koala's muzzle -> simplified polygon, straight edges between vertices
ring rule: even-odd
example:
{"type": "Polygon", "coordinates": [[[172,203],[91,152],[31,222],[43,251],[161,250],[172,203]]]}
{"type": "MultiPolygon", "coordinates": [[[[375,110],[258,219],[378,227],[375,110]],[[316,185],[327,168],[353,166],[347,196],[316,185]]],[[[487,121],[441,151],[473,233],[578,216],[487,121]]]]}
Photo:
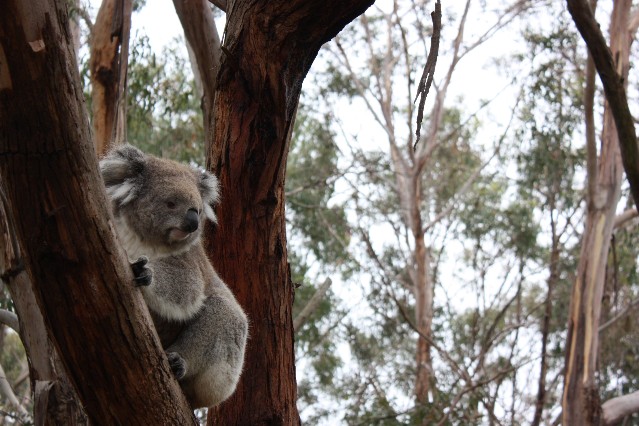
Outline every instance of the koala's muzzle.
{"type": "Polygon", "coordinates": [[[189,209],[186,215],[183,226],[183,230],[187,232],[191,233],[198,229],[199,223],[199,215],[196,209],[189,209]]]}

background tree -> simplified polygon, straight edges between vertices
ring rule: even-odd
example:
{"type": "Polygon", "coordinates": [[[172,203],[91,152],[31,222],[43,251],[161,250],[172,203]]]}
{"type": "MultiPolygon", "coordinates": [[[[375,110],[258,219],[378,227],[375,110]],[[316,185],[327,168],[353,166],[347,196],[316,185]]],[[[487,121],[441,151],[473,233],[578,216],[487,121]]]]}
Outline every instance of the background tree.
{"type": "MultiPolygon", "coordinates": [[[[599,327],[601,312],[601,304],[606,274],[606,264],[615,221],[616,209],[621,196],[621,180],[623,175],[618,136],[610,105],[607,101],[604,105],[604,112],[600,152],[597,158],[589,158],[588,161],[595,166],[589,169],[588,177],[593,183],[589,185],[587,216],[576,280],[572,291],[567,340],[563,406],[563,423],[568,424],[599,424],[601,420],[601,404],[595,376],[599,346],[599,327]]],[[[618,73],[626,82],[628,77],[630,46],[634,34],[629,32],[630,1],[619,1],[614,3],[610,25],[610,44],[618,73]]]]}

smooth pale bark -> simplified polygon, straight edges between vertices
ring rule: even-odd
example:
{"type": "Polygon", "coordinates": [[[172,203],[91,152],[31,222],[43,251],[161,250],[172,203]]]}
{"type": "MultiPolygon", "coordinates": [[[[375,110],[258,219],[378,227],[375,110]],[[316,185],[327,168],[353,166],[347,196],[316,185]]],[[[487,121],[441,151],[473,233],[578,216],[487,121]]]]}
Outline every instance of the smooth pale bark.
{"type": "MultiPolygon", "coordinates": [[[[138,425],[161,424],[194,424],[195,420],[168,366],[139,291],[132,284],[132,274],[124,253],[115,240],[115,231],[99,173],[71,39],[65,2],[7,0],[0,3],[0,43],[3,59],[0,63],[0,171],[9,209],[7,214],[15,219],[16,236],[26,271],[33,284],[35,300],[66,372],[78,395],[92,424],[117,424],[138,425]]],[[[36,394],[43,389],[36,381],[36,394]]]]}
{"type": "Polygon", "coordinates": [[[617,423],[627,416],[639,411],[639,391],[611,399],[602,404],[603,420],[604,425],[613,425],[617,423]]]}
{"type": "MultiPolygon", "coordinates": [[[[620,198],[620,191],[623,172],[617,132],[609,103],[605,103],[602,143],[597,173],[596,191],[589,203],[576,280],[573,285],[570,306],[566,347],[564,391],[562,402],[562,423],[566,425],[599,425],[601,420],[601,405],[595,376],[598,346],[598,334],[606,265],[612,232],[614,228],[616,207],[620,198]]],[[[628,28],[628,20],[631,4],[631,0],[619,0],[614,3],[610,27],[611,49],[616,60],[617,72],[626,80],[628,75],[630,38],[628,28]]]]}
{"type": "MultiPolygon", "coordinates": [[[[220,41],[210,4],[205,0],[173,0],[174,6],[183,28],[190,51],[195,58],[197,68],[193,70],[194,74],[199,77],[202,87],[202,104],[205,134],[210,135],[214,128],[214,113],[213,108],[215,92],[217,85],[217,75],[220,65],[221,54],[220,41]]],[[[205,150],[209,150],[208,143],[214,138],[208,135],[206,139],[207,145],[205,150]]]]}
{"type": "Polygon", "coordinates": [[[219,272],[232,289],[249,316],[251,326],[244,369],[238,388],[232,397],[215,410],[209,411],[209,424],[240,425],[294,425],[300,423],[296,402],[292,309],[293,291],[287,259],[284,211],[284,175],[292,127],[303,81],[320,47],[371,4],[372,0],[342,1],[275,0],[267,1],[247,0],[229,2],[221,68],[218,77],[215,104],[215,140],[207,157],[208,166],[219,176],[223,202],[217,210],[220,225],[213,231],[208,231],[207,250],[219,272]]]}

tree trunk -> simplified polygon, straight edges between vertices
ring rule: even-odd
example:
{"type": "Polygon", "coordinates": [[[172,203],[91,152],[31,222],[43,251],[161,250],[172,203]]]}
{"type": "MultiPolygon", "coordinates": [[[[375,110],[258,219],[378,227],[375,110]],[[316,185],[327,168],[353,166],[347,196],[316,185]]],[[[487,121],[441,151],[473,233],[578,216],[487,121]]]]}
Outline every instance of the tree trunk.
{"type": "Polygon", "coordinates": [[[124,51],[121,47],[122,41],[121,37],[112,35],[124,21],[122,4],[115,0],[103,0],[96,19],[90,41],[90,56],[89,65],[92,87],[92,103],[94,139],[98,157],[103,156],[110,148],[113,143],[114,134],[123,135],[126,122],[124,110],[119,113],[122,119],[118,118],[118,107],[123,108],[126,102],[124,97],[119,96],[120,88],[120,79],[126,77],[121,74],[120,58],[124,57],[128,61],[128,51],[124,51]],[[120,129],[115,129],[116,120],[120,129]]]}
{"type": "MultiPolygon", "coordinates": [[[[598,346],[598,332],[607,257],[614,224],[616,207],[620,197],[620,189],[623,172],[616,129],[610,109],[606,101],[602,137],[602,145],[599,162],[594,200],[589,203],[576,280],[573,286],[572,292],[566,344],[566,357],[563,403],[563,425],[599,425],[601,420],[601,405],[595,377],[598,346]]],[[[631,4],[631,0],[616,0],[614,4],[610,26],[611,42],[611,49],[616,60],[617,71],[627,82],[630,39],[628,29],[628,19],[631,4]]]]}
{"type": "Polygon", "coordinates": [[[0,44],[3,60],[0,65],[0,174],[7,193],[8,215],[16,219],[16,237],[22,250],[25,268],[33,284],[35,299],[70,380],[82,402],[91,423],[139,425],[158,424],[192,424],[195,420],[168,366],[140,294],[132,285],[132,275],[124,253],[115,240],[115,234],[94,151],[68,25],[68,17],[64,2],[7,0],[0,3],[0,44]]]}
{"type": "Polygon", "coordinates": [[[292,312],[293,292],[287,258],[284,212],[284,176],[289,143],[302,83],[320,47],[371,4],[373,0],[330,1],[286,0],[259,1],[248,0],[228,3],[224,50],[215,102],[215,140],[208,154],[209,167],[219,175],[223,201],[218,211],[219,225],[215,231],[209,231],[207,250],[220,274],[230,286],[249,316],[251,326],[243,375],[234,396],[209,415],[209,424],[242,425],[294,425],[300,423],[296,402],[292,312]]]}
{"type": "Polygon", "coordinates": [[[88,424],[88,419],[63,369],[56,351],[48,336],[44,321],[36,303],[33,286],[24,268],[15,233],[15,227],[7,214],[7,201],[2,182],[0,182],[0,249],[0,273],[10,292],[19,320],[20,337],[28,357],[30,385],[34,403],[33,419],[35,424],[53,424],[84,425],[88,424]]]}
{"type": "Polygon", "coordinates": [[[425,405],[429,404],[428,397],[433,369],[430,354],[430,342],[426,338],[432,338],[433,312],[433,282],[430,270],[430,258],[424,237],[423,225],[420,210],[422,199],[421,174],[415,172],[412,181],[416,189],[412,191],[412,195],[408,200],[412,217],[409,222],[415,243],[415,248],[413,252],[414,272],[411,276],[415,292],[415,324],[419,333],[417,337],[417,348],[415,352],[415,359],[417,367],[417,373],[415,379],[415,399],[418,404],[425,405]]]}

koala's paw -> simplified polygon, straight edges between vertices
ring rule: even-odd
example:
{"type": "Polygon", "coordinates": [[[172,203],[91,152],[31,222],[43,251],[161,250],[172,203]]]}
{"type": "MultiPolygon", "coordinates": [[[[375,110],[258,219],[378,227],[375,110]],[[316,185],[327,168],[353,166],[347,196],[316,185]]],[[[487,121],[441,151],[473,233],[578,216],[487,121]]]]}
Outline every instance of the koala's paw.
{"type": "Polygon", "coordinates": [[[187,367],[186,362],[177,352],[166,352],[167,357],[172,371],[176,379],[179,380],[185,376],[187,367]]]}
{"type": "Polygon", "coordinates": [[[144,256],[140,256],[136,262],[131,263],[131,268],[133,272],[135,285],[136,287],[141,286],[147,286],[151,284],[152,280],[152,269],[147,266],[148,258],[144,256]]]}

